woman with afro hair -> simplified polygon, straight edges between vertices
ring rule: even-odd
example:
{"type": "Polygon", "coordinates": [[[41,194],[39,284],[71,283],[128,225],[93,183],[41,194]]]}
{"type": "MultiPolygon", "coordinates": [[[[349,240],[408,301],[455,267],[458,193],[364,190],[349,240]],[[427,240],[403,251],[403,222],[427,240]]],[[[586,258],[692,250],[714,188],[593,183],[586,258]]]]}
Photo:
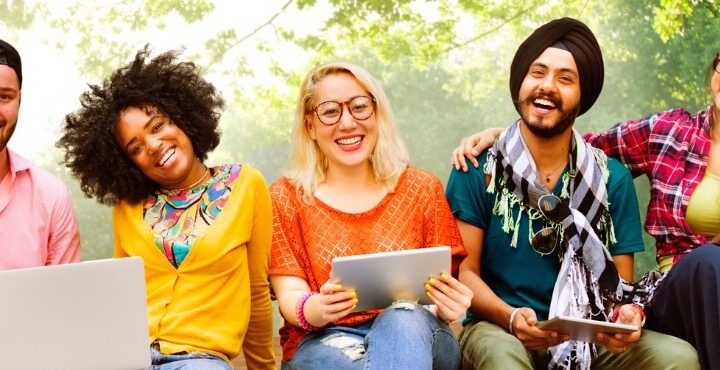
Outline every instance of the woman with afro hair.
{"type": "Polygon", "coordinates": [[[62,136],[57,145],[65,150],[65,162],[80,182],[83,192],[101,203],[113,206],[114,252],[115,257],[140,256],[144,260],[149,321],[150,346],[153,369],[232,369],[229,361],[243,351],[248,367],[254,369],[275,369],[272,347],[272,316],[267,273],[272,229],[271,202],[265,181],[259,171],[247,165],[229,164],[212,167],[204,165],[208,153],[218,145],[220,137],[218,122],[224,103],[214,86],[202,78],[193,63],[177,61],[177,52],[167,52],[151,59],[148,47],[139,51],[132,62],[114,72],[101,86],[93,85],[80,97],[81,108],[65,117],[62,136]]]}

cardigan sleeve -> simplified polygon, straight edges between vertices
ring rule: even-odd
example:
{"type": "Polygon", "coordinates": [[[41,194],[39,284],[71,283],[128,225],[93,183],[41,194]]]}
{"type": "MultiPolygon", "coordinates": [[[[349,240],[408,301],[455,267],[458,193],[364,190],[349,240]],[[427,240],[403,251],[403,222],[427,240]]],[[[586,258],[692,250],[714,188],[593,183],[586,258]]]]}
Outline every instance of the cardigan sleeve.
{"type": "Polygon", "coordinates": [[[275,369],[276,365],[273,350],[273,330],[272,309],[268,276],[272,230],[272,212],[270,196],[267,186],[259,171],[253,179],[254,207],[251,236],[247,246],[247,250],[251,291],[251,303],[250,322],[243,343],[243,351],[247,366],[251,369],[275,369]]]}
{"type": "Polygon", "coordinates": [[[120,258],[127,257],[130,255],[122,247],[121,239],[123,234],[123,229],[127,227],[128,221],[123,217],[123,213],[126,206],[124,203],[120,202],[115,205],[112,209],[112,218],[114,247],[113,258],[120,258]]]}

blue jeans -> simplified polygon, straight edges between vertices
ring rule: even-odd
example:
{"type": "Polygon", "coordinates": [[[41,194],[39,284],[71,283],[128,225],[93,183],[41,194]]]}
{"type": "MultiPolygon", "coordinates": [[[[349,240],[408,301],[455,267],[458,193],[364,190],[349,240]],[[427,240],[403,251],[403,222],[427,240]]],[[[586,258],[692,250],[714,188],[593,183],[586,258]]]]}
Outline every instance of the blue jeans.
{"type": "Polygon", "coordinates": [[[430,312],[416,303],[403,301],[395,303],[386,309],[374,320],[354,327],[335,326],[309,334],[302,340],[293,359],[282,363],[282,370],[339,369],[433,369],[454,370],[459,368],[461,359],[459,344],[447,324],[439,320],[430,312]]]}
{"type": "Polygon", "coordinates": [[[720,352],[717,347],[720,342],[720,275],[720,246],[711,243],[693,250],[675,265],[661,283],[655,293],[650,306],[647,310],[647,326],[651,329],[676,336],[692,344],[697,351],[702,368],[708,370],[720,370],[720,352]]]}
{"type": "Polygon", "coordinates": [[[222,358],[211,354],[199,352],[195,352],[180,354],[164,354],[151,347],[151,358],[152,364],[148,370],[233,370],[232,366],[222,358]]]}

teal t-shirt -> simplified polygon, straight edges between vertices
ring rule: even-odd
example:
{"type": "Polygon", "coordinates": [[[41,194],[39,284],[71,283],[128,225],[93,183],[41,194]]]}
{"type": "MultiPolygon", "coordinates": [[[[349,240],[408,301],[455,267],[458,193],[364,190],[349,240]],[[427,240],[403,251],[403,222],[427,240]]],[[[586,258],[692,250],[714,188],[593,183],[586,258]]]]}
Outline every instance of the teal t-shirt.
{"type": "MultiPolygon", "coordinates": [[[[558,248],[553,253],[544,256],[534,251],[530,244],[528,235],[529,219],[527,214],[523,212],[519,225],[517,247],[511,247],[511,235],[502,231],[502,216],[493,214],[492,210],[495,203],[495,194],[487,193],[486,189],[484,169],[487,158],[487,151],[479,156],[480,167],[476,168],[468,164],[469,169],[467,173],[453,169],[450,176],[446,192],[454,217],[484,230],[485,236],[481,256],[481,277],[497,296],[513,307],[532,307],[541,321],[547,319],[554,286],[560,267],[558,248]]],[[[609,158],[608,198],[609,208],[617,241],[609,249],[612,255],[636,253],[644,250],[641,232],[641,225],[637,198],[632,178],[628,169],[615,159],[609,158]]],[[[533,220],[534,233],[538,231],[544,226],[542,220],[533,220]]],[[[562,181],[558,181],[552,192],[556,195],[561,195],[562,181]]],[[[520,209],[516,204],[513,208],[513,219],[517,219],[520,209]]],[[[469,310],[466,323],[472,320],[475,315],[469,310]]],[[[567,172],[570,167],[565,167],[563,174],[567,172]]]]}

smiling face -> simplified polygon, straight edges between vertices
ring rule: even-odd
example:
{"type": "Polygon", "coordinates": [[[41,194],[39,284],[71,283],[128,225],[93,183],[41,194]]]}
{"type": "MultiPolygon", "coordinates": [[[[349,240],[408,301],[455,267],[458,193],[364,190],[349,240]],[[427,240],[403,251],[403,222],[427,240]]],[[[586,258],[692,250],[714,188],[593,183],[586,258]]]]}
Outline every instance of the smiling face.
{"type": "Polygon", "coordinates": [[[572,54],[567,51],[552,47],[547,49],[531,64],[519,90],[519,103],[522,121],[533,134],[543,137],[554,137],[566,131],[573,123],[579,109],[580,99],[580,77],[572,54]]]}
{"type": "Polygon", "coordinates": [[[116,128],[116,139],[121,149],[148,178],[168,190],[185,188],[197,182],[205,173],[205,167],[195,156],[190,139],[171,119],[154,107],[150,106],[132,107],[125,108],[121,113],[116,128]]]}
{"type": "Polygon", "coordinates": [[[18,117],[20,102],[20,90],[18,78],[14,70],[6,65],[0,65],[0,152],[5,148],[15,129],[18,117]]]}
{"type": "MultiPolygon", "coordinates": [[[[341,104],[342,115],[338,123],[331,125],[322,124],[314,112],[310,112],[308,119],[308,132],[310,136],[317,144],[320,150],[328,160],[329,170],[369,167],[369,159],[377,142],[378,136],[376,113],[371,114],[367,119],[359,120],[353,117],[347,110],[353,108],[348,104],[341,104]]],[[[352,74],[343,72],[328,75],[317,83],[313,100],[313,108],[326,101],[347,102],[358,96],[371,96],[368,92],[362,87],[352,74]]]]}

